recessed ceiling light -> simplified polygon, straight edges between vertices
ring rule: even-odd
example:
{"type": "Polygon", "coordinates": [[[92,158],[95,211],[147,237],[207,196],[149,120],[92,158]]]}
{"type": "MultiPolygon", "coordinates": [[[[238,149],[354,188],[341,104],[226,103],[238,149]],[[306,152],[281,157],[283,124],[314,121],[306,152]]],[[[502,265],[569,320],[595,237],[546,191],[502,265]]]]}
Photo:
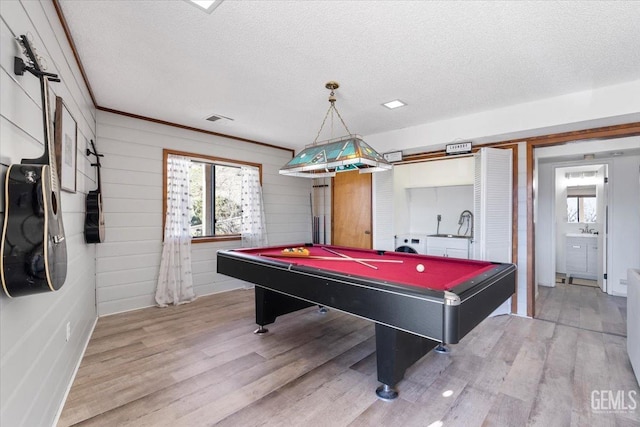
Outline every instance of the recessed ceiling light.
{"type": "Polygon", "coordinates": [[[196,6],[200,9],[206,11],[204,12],[210,13],[221,4],[223,0],[184,0],[187,1],[187,2],[196,6]]]}
{"type": "Polygon", "coordinates": [[[387,108],[392,109],[398,108],[406,105],[407,104],[399,100],[394,100],[392,101],[383,104],[381,104],[387,108]]]}

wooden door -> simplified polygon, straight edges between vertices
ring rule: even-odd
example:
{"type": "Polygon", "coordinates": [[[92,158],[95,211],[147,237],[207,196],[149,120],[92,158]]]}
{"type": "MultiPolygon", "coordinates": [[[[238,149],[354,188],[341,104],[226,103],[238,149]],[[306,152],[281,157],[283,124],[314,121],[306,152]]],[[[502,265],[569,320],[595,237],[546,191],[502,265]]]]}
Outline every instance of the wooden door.
{"type": "Polygon", "coordinates": [[[372,177],[370,173],[361,174],[357,171],[337,173],[333,179],[332,192],[332,244],[337,245],[372,249],[372,177]]]}

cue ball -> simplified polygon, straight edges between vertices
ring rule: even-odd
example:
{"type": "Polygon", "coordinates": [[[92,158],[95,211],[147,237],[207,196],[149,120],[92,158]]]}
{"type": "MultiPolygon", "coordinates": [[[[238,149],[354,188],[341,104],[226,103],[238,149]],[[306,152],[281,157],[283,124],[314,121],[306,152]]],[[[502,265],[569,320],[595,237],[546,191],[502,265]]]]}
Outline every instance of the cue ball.
{"type": "Polygon", "coordinates": [[[423,272],[425,269],[424,265],[420,264],[419,263],[416,267],[416,270],[419,272],[423,272]]]}

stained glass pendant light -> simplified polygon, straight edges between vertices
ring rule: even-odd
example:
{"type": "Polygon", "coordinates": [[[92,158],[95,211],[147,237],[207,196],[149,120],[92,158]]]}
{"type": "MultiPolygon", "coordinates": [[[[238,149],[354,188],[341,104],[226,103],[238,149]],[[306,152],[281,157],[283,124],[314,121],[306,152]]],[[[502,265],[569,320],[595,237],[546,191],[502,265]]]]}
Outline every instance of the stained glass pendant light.
{"type": "Polygon", "coordinates": [[[340,86],[336,81],[330,81],[324,86],[331,91],[329,98],[330,106],[323,121],[315,141],[298,154],[284,166],[280,169],[279,173],[285,175],[311,178],[332,177],[338,172],[357,170],[361,173],[369,173],[388,170],[392,168],[391,164],[365,142],[359,135],[351,134],[335,105],[335,90],[340,86]],[[337,115],[347,132],[345,136],[317,143],[318,138],[330,113],[333,122],[333,113],[337,115]]]}

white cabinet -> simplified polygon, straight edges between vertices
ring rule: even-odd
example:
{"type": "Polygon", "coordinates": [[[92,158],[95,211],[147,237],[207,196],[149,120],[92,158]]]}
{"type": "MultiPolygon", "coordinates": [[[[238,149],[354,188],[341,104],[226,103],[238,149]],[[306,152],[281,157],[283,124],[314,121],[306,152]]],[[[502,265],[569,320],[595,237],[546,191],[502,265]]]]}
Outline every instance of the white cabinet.
{"type": "Polygon", "coordinates": [[[427,255],[431,255],[436,256],[469,259],[469,238],[461,237],[450,237],[428,236],[427,239],[427,255]]]}
{"type": "Polygon", "coordinates": [[[592,238],[587,245],[587,273],[597,279],[598,269],[598,245],[597,238],[592,238]]]}
{"type": "Polygon", "coordinates": [[[598,253],[597,236],[586,234],[584,235],[567,235],[566,240],[566,271],[568,276],[573,277],[578,277],[597,280],[598,253]]]}

